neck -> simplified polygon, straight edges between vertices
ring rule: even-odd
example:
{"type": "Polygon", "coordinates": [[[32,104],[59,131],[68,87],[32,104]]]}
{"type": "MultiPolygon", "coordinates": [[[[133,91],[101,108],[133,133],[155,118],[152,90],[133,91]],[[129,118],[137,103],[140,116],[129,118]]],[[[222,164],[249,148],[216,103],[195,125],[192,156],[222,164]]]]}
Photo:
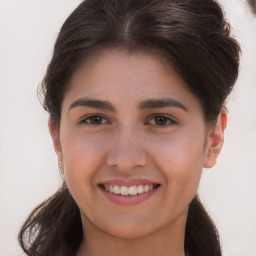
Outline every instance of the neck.
{"type": "Polygon", "coordinates": [[[136,256],[153,256],[157,255],[166,256],[184,256],[184,244],[185,230],[186,220],[187,214],[182,214],[178,219],[153,233],[146,236],[135,238],[131,238],[127,239],[123,238],[115,237],[100,230],[85,217],[82,217],[83,221],[84,238],[77,254],[77,256],[97,256],[101,255],[108,256],[120,256],[118,255],[127,256],[131,255],[136,256]]]}

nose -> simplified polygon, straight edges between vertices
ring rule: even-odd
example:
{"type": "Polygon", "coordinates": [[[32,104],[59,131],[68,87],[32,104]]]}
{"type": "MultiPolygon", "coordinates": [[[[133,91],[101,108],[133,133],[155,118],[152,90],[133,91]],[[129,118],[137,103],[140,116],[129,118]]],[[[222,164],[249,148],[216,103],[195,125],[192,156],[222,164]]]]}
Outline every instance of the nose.
{"type": "Polygon", "coordinates": [[[145,166],[147,162],[147,156],[145,151],[143,148],[143,140],[141,136],[134,130],[136,129],[131,129],[127,127],[119,130],[111,139],[112,140],[111,144],[111,148],[108,153],[106,161],[108,166],[114,167],[123,172],[123,173],[127,173],[132,172],[139,167],[145,166]]]}

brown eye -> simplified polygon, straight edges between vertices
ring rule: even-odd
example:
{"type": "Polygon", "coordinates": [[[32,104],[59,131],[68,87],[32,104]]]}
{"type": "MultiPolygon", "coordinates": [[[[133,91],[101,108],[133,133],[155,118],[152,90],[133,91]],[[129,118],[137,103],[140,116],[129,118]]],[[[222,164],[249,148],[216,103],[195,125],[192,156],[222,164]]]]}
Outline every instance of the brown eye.
{"type": "Polygon", "coordinates": [[[106,119],[101,116],[93,115],[94,116],[90,116],[82,120],[81,123],[83,123],[91,125],[98,125],[105,124],[109,123],[106,119]]]}
{"type": "Polygon", "coordinates": [[[90,117],[89,120],[91,124],[101,124],[103,119],[102,117],[98,116],[92,116],[94,117],[90,117]]]}
{"type": "Polygon", "coordinates": [[[167,126],[177,124],[177,122],[173,119],[169,117],[161,115],[157,115],[157,116],[152,117],[150,121],[149,122],[149,123],[154,125],[157,126],[167,126]]]}
{"type": "Polygon", "coordinates": [[[166,117],[160,116],[156,117],[155,118],[155,123],[158,125],[166,125],[167,121],[168,121],[166,117]]]}

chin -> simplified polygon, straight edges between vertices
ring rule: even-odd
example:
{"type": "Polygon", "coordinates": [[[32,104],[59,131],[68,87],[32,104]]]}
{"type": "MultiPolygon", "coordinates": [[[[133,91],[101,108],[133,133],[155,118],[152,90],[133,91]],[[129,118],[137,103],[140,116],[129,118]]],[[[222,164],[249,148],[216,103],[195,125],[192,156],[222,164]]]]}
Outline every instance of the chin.
{"type": "Polygon", "coordinates": [[[125,227],[119,228],[121,227],[112,228],[108,230],[104,230],[105,233],[107,233],[112,236],[121,239],[127,239],[131,240],[141,238],[150,235],[154,231],[145,229],[145,227],[140,228],[136,227],[134,227],[128,226],[130,227],[125,227]]]}

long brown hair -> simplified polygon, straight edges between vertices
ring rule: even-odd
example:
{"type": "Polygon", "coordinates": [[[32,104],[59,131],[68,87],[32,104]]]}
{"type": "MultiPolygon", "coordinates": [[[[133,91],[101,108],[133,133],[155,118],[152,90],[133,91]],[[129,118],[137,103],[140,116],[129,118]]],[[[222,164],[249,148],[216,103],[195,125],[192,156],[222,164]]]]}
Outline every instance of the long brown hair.
{"type": "MultiPolygon", "coordinates": [[[[53,56],[48,68],[40,89],[44,96],[43,106],[49,113],[51,122],[58,126],[61,118],[61,105],[72,76],[86,57],[102,49],[117,48],[133,51],[142,49],[150,51],[167,59],[186,82],[191,90],[202,103],[206,122],[210,123],[215,121],[228,95],[231,91],[238,75],[240,46],[230,35],[230,27],[224,17],[221,7],[213,0],[90,0],[85,0],[78,7],[67,19],[61,29],[55,44],[53,56]]],[[[50,198],[37,207],[28,218],[19,233],[19,242],[25,253],[30,256],[71,256],[75,254],[81,242],[83,234],[79,209],[69,192],[64,182],[62,187],[50,198]]],[[[188,213],[185,237],[185,250],[192,256],[221,256],[221,248],[217,230],[211,219],[200,202],[196,195],[190,204],[188,213]]]]}

